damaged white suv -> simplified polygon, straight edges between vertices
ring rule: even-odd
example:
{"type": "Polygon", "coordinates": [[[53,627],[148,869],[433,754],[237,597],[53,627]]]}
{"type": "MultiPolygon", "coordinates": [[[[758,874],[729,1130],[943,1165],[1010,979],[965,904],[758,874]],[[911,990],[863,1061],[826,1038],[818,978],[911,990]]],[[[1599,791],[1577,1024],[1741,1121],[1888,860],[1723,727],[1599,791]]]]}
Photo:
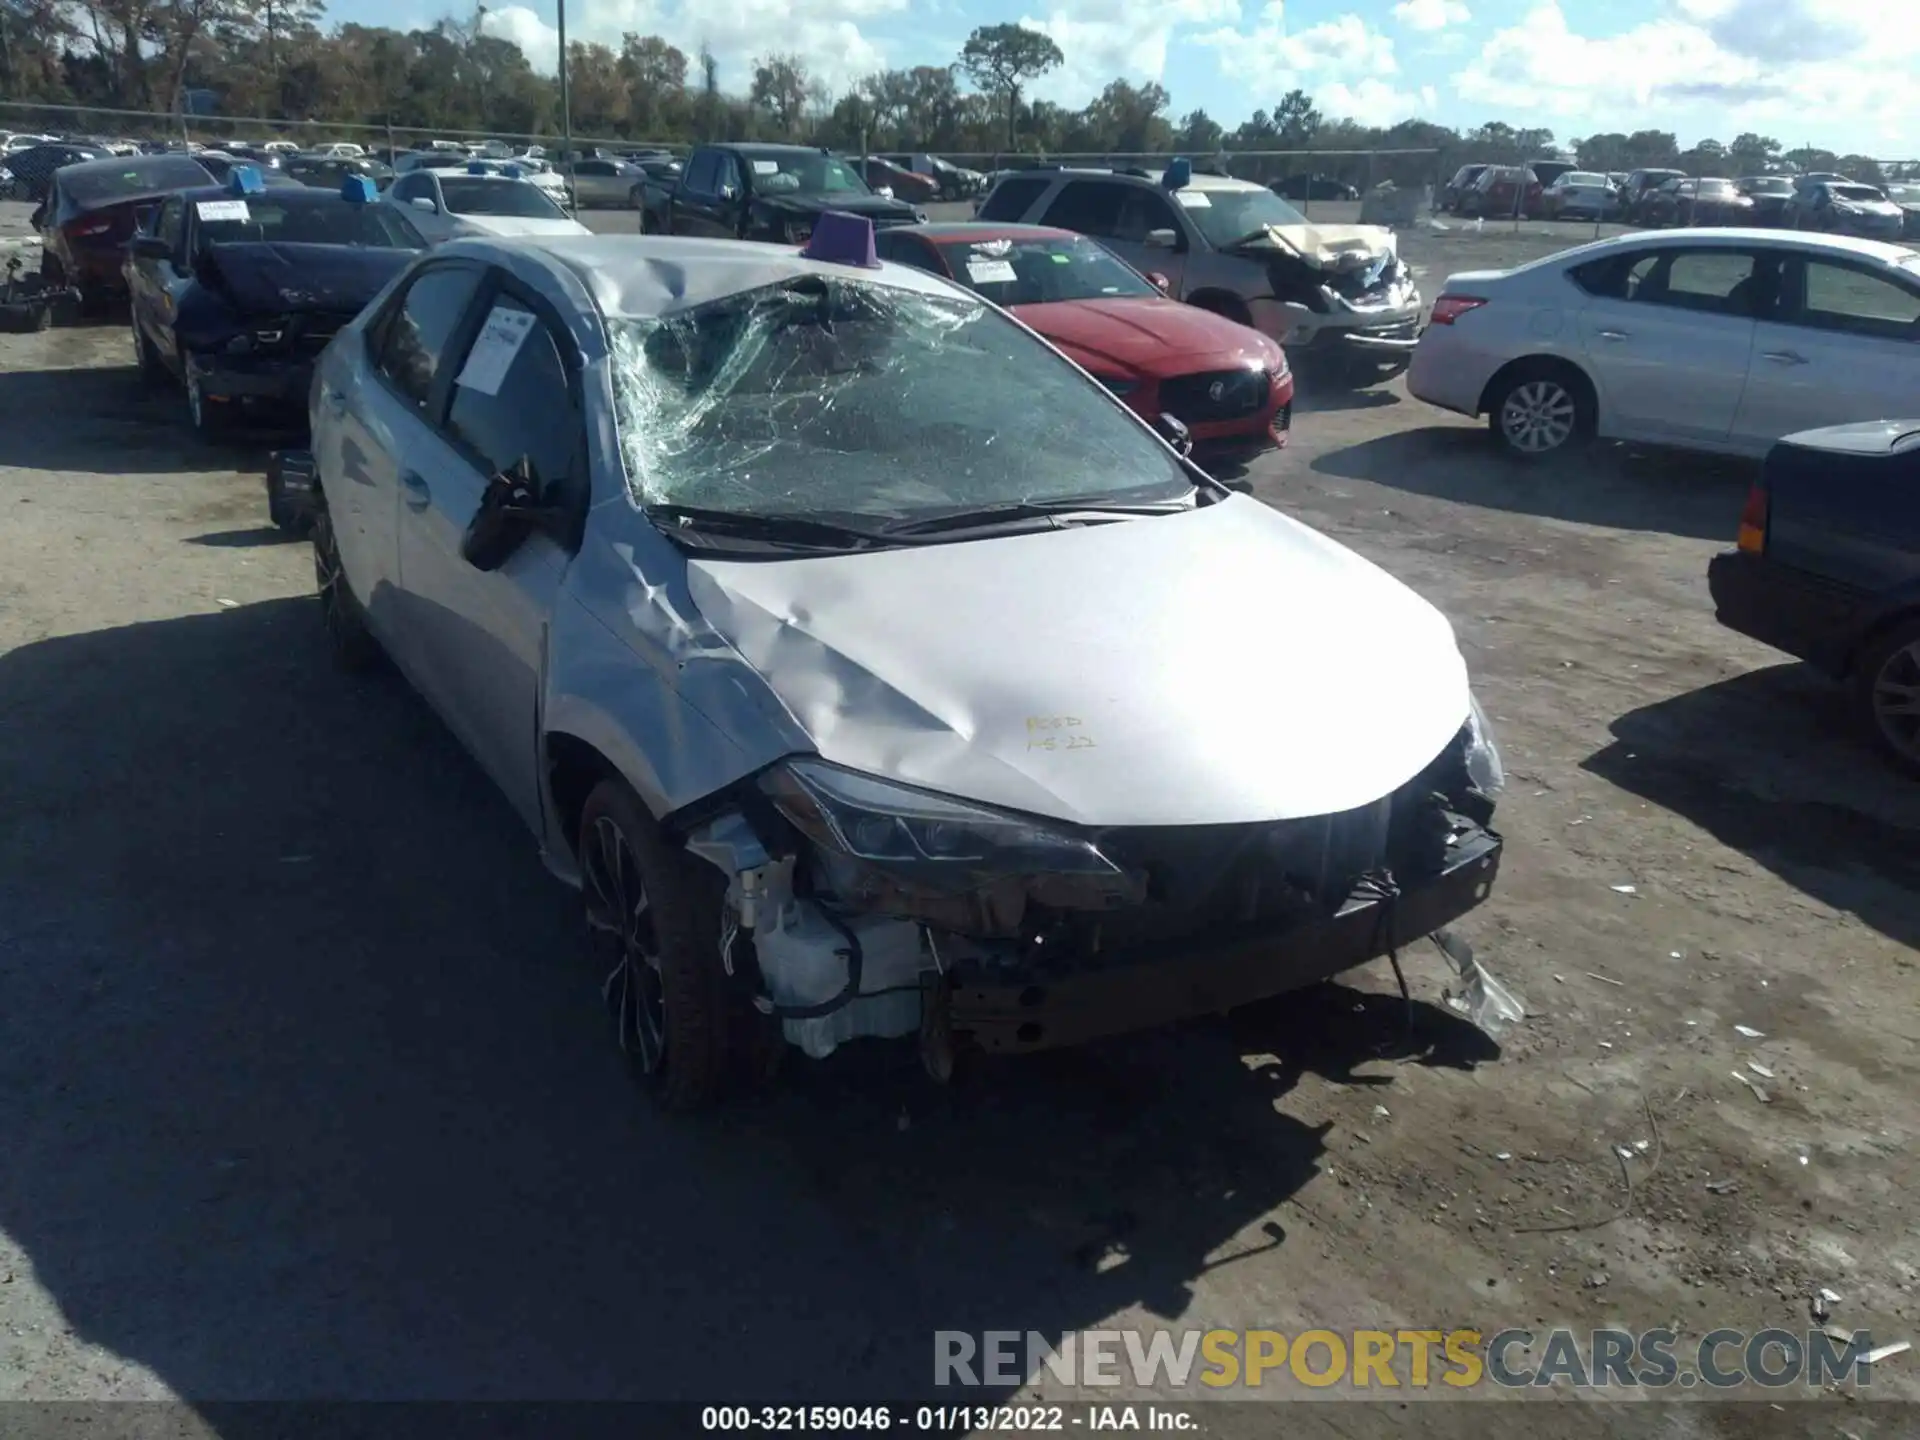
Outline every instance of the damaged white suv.
{"type": "Polygon", "coordinates": [[[558,876],[579,886],[621,1046],[670,1104],[697,1104],[785,1041],[817,1056],[856,1036],[916,1036],[936,1074],[962,1050],[1024,1051],[1214,1012],[1323,979],[1450,922],[1489,894],[1502,844],[1489,827],[1500,771],[1448,621],[1412,591],[1343,547],[1206,477],[1082,371],[999,309],[929,273],[875,262],[866,221],[828,215],[805,251],[725,240],[579,237],[456,240],[409,268],[325,351],[313,387],[314,549],[326,628],[343,663],[392,659],[512,800],[558,876]]]}
{"type": "Polygon", "coordinates": [[[1004,173],[979,208],[980,220],[1047,224],[1095,237],[1140,271],[1161,277],[1171,296],[1247,324],[1285,345],[1296,369],[1316,368],[1369,384],[1406,370],[1420,334],[1422,299],[1391,230],[1376,225],[1315,225],[1270,190],[1251,181],[1195,171],[1187,161],[1175,159],[1164,172],[1041,168],[1004,173]]]}

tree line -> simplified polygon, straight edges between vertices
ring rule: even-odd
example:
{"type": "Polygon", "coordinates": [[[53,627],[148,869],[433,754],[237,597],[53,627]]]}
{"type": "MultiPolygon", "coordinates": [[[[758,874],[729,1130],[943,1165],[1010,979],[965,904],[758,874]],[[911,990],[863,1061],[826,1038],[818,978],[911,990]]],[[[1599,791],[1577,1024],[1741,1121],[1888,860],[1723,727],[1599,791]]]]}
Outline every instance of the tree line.
{"type": "MultiPolygon", "coordinates": [[[[1264,150],[1432,151],[1416,158],[1325,157],[1253,167],[1278,174],[1306,167],[1356,185],[1387,178],[1410,184],[1442,179],[1459,163],[1518,163],[1556,151],[1554,132],[1491,122],[1463,131],[1415,118],[1380,127],[1322,113],[1309,94],[1296,88],[1230,128],[1201,107],[1176,116],[1163,86],[1115,78],[1086,106],[1077,109],[1030,97],[1032,84],[1065,62],[1051,37],[1010,23],[976,28],[952,64],[881,71],[836,94],[795,55],[771,50],[729,75],[705,45],[691,55],[656,35],[625,34],[619,46],[577,41],[568,47],[572,129],[576,135],[675,144],[714,139],[799,141],[841,149],[918,150],[950,154],[1230,154],[1264,150]]],[[[238,115],[390,127],[414,135],[446,130],[541,136],[559,131],[557,81],[536,71],[519,45],[483,29],[483,12],[409,31],[347,23],[323,29],[320,0],[0,0],[0,99],[63,106],[238,115]]],[[[1838,170],[1868,180],[1887,178],[1872,158],[1799,148],[1753,133],[1681,147],[1672,131],[1596,133],[1564,142],[1583,168],[1615,172],[1659,165],[1705,174],[1739,175],[1786,168],[1838,170]]],[[[0,126],[25,125],[18,111],[0,111],[0,126]]],[[[205,130],[213,117],[195,114],[191,123],[205,130]]]]}

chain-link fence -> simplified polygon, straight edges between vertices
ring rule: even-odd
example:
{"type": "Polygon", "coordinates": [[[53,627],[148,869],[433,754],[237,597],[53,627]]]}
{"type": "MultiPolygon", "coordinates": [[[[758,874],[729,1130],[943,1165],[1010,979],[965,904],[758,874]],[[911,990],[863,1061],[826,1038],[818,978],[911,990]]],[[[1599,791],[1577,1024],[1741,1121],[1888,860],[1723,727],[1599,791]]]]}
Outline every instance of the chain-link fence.
{"type": "MultiPolygon", "coordinates": [[[[223,143],[291,142],[307,148],[333,143],[355,143],[370,151],[421,148],[433,140],[483,143],[495,140],[517,150],[532,144],[554,149],[561,143],[556,132],[528,133],[499,130],[477,131],[443,127],[426,128],[401,124],[326,121],[72,106],[0,101],[0,133],[43,133],[62,138],[146,143],[163,142],[218,147],[223,143]]],[[[575,133],[572,138],[575,148],[684,150],[685,142],[661,142],[575,133]]]]}

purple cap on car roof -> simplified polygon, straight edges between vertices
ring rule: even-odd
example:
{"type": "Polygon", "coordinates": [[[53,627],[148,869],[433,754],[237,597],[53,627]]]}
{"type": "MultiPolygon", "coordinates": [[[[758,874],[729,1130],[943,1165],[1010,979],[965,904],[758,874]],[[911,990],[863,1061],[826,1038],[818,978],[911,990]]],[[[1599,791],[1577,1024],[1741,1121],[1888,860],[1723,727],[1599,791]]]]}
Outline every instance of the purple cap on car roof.
{"type": "Polygon", "coordinates": [[[879,268],[872,222],[863,217],[844,212],[826,211],[818,217],[808,242],[801,252],[802,257],[816,261],[872,268],[879,268]]]}

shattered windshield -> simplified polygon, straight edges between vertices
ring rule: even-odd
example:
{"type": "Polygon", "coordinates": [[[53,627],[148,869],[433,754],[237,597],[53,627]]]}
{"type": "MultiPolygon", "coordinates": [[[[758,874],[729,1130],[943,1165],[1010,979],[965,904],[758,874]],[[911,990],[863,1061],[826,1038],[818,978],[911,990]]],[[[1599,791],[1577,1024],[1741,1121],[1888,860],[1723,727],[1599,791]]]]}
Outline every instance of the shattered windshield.
{"type": "Polygon", "coordinates": [[[1200,189],[1189,187],[1172,192],[1172,196],[1211,244],[1221,248],[1255,237],[1271,226],[1289,226],[1309,223],[1303,215],[1271,191],[1261,187],[1200,189]]]}
{"type": "Polygon", "coordinates": [[[1167,448],[1096,385],[1012,322],[968,296],[938,297],[860,282],[801,277],[662,318],[608,322],[616,412],[629,485],[636,501],[765,516],[888,522],[1014,503],[1087,497],[1091,503],[1173,501],[1191,494],[1191,482],[1167,448]]]}
{"type": "Polygon", "coordinates": [[[940,243],[939,248],[954,278],[999,306],[1011,306],[1135,296],[1157,298],[1160,292],[1097,243],[1076,235],[1030,239],[996,239],[940,243]]]}

